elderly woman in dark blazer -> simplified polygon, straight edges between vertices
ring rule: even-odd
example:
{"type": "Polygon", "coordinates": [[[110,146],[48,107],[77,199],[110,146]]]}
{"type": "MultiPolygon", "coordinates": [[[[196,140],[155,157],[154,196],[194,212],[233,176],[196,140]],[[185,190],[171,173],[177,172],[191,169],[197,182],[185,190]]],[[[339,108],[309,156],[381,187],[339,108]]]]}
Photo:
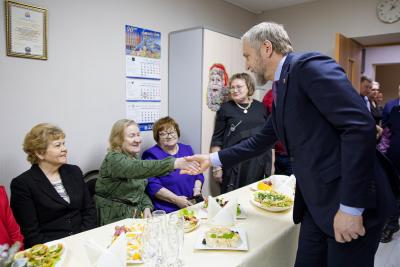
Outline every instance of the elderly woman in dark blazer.
{"type": "Polygon", "coordinates": [[[27,155],[27,160],[32,164],[31,168],[11,181],[11,207],[24,235],[26,248],[41,243],[61,238],[96,227],[96,217],[94,205],[83,179],[82,172],[78,166],[67,164],[67,150],[65,146],[65,134],[59,127],[46,123],[41,123],[32,128],[26,136],[24,141],[23,148],[27,155]]]}

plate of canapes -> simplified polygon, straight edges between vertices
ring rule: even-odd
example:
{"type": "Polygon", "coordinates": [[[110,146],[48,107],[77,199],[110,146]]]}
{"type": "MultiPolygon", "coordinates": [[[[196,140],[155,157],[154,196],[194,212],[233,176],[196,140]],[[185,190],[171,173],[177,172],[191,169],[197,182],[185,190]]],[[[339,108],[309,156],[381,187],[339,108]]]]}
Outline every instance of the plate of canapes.
{"type": "Polygon", "coordinates": [[[200,221],[195,211],[185,208],[180,210],[179,209],[178,216],[183,217],[184,221],[184,232],[186,233],[190,232],[194,230],[200,225],[200,221]]]}
{"type": "Polygon", "coordinates": [[[203,230],[200,234],[194,246],[195,249],[200,250],[241,250],[245,251],[248,250],[247,236],[245,231],[235,227],[224,227],[212,227],[208,229],[203,230]]]}

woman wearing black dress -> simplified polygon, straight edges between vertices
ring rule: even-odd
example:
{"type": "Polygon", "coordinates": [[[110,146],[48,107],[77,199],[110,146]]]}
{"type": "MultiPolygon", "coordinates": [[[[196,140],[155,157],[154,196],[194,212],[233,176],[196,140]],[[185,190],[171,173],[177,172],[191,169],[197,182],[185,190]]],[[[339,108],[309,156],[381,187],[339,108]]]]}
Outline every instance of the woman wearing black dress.
{"type": "MultiPolygon", "coordinates": [[[[211,152],[215,152],[234,145],[252,136],[262,127],[268,118],[268,114],[266,109],[262,103],[251,98],[255,89],[253,80],[248,73],[239,73],[232,76],[229,81],[229,92],[231,100],[223,104],[217,113],[214,132],[211,143],[211,152]]],[[[271,169],[271,151],[268,152],[258,157],[245,161],[230,168],[218,167],[214,167],[212,171],[213,177],[221,185],[221,193],[228,192],[262,179],[266,175],[270,175],[271,169]]]]}

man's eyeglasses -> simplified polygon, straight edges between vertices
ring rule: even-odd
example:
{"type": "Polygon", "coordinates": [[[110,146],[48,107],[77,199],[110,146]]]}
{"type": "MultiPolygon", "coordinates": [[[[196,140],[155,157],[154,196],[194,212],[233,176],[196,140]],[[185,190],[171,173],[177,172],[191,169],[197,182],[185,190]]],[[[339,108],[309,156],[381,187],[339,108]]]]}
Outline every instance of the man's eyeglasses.
{"type": "Polygon", "coordinates": [[[175,131],[171,131],[169,132],[159,132],[159,136],[162,138],[166,138],[168,136],[172,137],[172,138],[177,136],[177,132],[175,131]]]}

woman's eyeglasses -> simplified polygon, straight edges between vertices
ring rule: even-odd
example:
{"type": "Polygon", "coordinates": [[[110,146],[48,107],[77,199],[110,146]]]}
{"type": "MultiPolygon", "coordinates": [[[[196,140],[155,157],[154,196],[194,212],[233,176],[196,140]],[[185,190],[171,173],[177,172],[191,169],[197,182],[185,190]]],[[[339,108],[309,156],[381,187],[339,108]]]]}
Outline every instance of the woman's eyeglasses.
{"type": "Polygon", "coordinates": [[[172,138],[177,136],[177,132],[175,131],[171,131],[169,132],[159,132],[159,136],[163,138],[166,138],[168,136],[172,137],[172,138]]]}
{"type": "Polygon", "coordinates": [[[243,90],[244,86],[237,86],[235,87],[230,87],[229,90],[231,93],[236,92],[234,91],[241,92],[243,90]]]}

